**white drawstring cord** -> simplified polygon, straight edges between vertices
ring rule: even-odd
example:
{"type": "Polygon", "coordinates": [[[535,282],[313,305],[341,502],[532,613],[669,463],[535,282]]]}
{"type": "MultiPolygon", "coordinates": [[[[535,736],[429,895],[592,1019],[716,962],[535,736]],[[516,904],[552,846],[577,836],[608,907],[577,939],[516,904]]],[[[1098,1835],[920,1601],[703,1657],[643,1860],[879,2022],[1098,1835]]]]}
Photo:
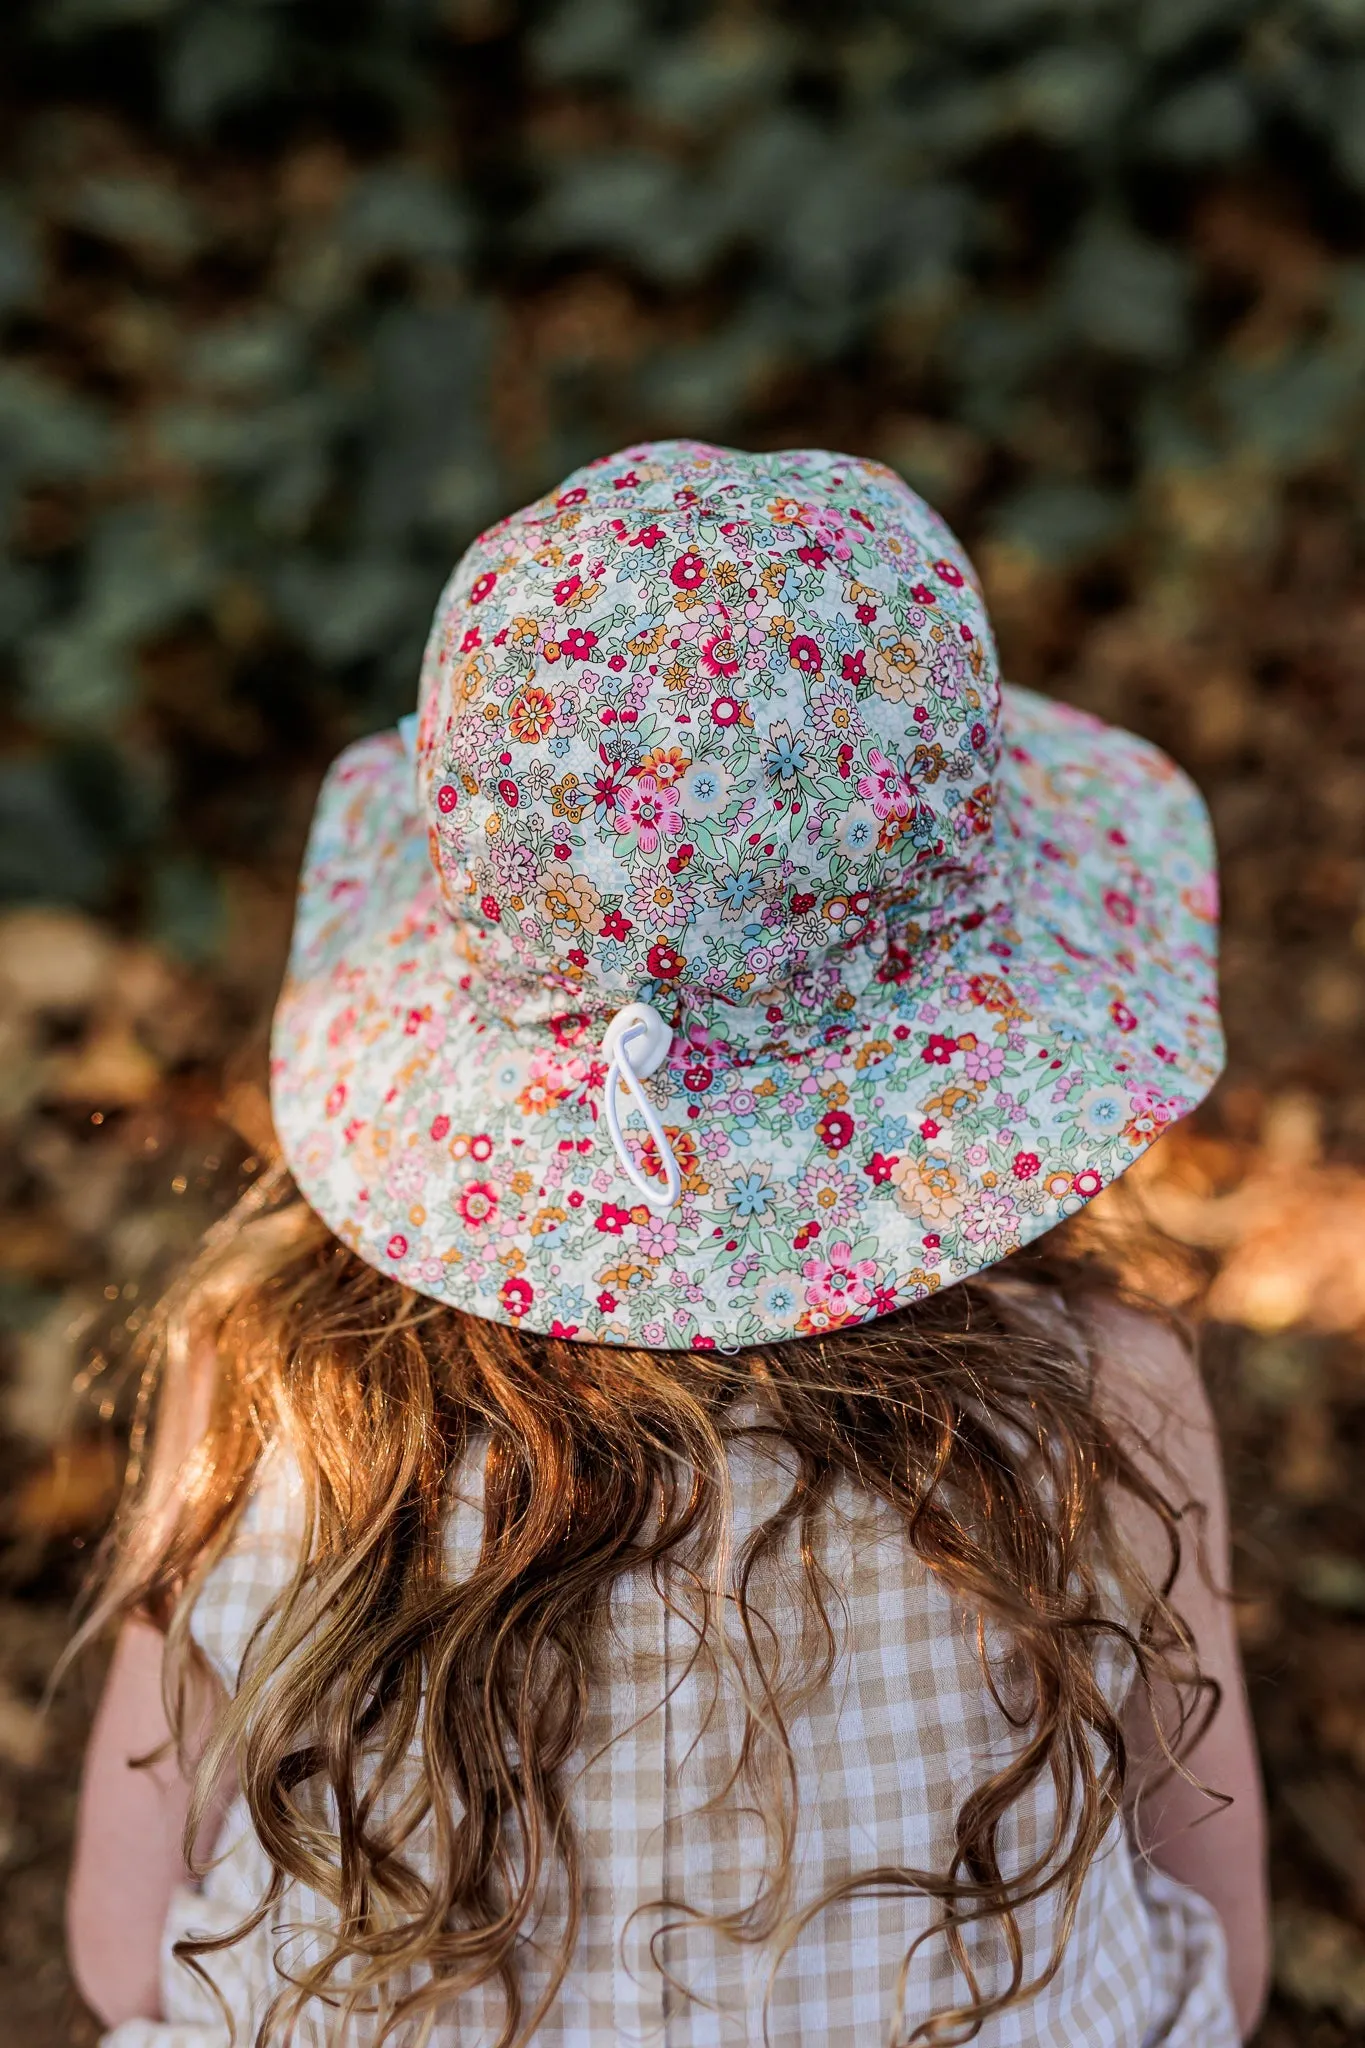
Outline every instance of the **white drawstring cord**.
{"type": "Polygon", "coordinates": [[[672,1035],[669,1025],[649,1004],[635,1003],[625,1007],[612,1018],[602,1042],[609,1061],[605,1085],[605,1108],[608,1131],[624,1172],[652,1211],[662,1216],[675,1207],[681,1197],[681,1175],[677,1158],[642,1084],[666,1059],[672,1035]],[[666,1179],[661,1194],[635,1163],[621,1130],[618,1090],[624,1089],[633,1096],[642,1119],[657,1149],[666,1179]]]}

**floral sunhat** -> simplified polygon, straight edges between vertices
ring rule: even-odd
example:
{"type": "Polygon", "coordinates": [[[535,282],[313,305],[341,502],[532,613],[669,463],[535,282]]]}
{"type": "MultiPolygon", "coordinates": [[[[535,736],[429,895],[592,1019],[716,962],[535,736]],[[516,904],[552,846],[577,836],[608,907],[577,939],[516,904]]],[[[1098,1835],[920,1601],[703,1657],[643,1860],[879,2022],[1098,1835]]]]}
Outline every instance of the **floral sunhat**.
{"type": "Polygon", "coordinates": [[[888,468],[818,449],[760,454],[664,441],[598,460],[473,543],[441,596],[423,664],[417,729],[366,738],[333,765],[318,802],[272,1049],[275,1120],[297,1184],[325,1221],[367,1261],[424,1294],[480,1315],[571,1338],[678,1348],[799,1337],[875,1317],[989,1265],[1080,1207],[1208,1092],[1220,1069],[1213,856],[1205,811],[1189,781],[1149,743],[999,680],[991,630],[970,561],[944,522],[888,468]]]}

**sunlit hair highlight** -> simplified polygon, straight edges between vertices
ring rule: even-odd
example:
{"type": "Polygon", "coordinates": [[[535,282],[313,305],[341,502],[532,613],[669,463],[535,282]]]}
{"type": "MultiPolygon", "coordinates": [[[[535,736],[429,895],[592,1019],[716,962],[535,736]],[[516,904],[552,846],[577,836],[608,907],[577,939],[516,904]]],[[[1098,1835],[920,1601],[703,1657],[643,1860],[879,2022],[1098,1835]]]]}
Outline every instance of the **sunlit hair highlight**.
{"type": "MultiPolygon", "coordinates": [[[[234,1770],[275,1879],[251,1926],[294,1879],[332,1903],[334,1927],[282,1986],[256,2041],[285,2043],[311,2000],[374,2014],[375,2042],[422,2038],[422,2020],[475,1984],[501,1988],[504,2048],[528,2042],[561,1983],[582,1917],[583,1882],[564,1775],[604,1668],[607,1601],[618,1579],[641,1571],[704,1618],[698,1654],[724,1658],[726,1630],[710,1626],[728,1587],[740,1621],[746,1729],[736,1776],[764,1816],[769,1854],[765,1885],[743,1913],[723,1915],[696,1899],[661,1901],[670,1914],[712,1922],[722,1939],[768,1944],[775,1969],[815,1912],[855,1893],[928,1896],[963,1987],[955,2006],[905,2020],[899,2042],[955,2044],[1039,1989],[1057,1972],[1086,1872],[1119,1811],[1127,1765],[1122,1729],[1096,1671],[1106,1641],[1131,1659],[1138,1684],[1184,1703],[1163,1737],[1172,1755],[1189,1746],[1217,1703],[1168,1596],[1181,1558],[1181,1517],[1101,1410],[1087,1329],[1089,1307],[1115,1291],[1111,1274],[1056,1240],[874,1323],[739,1353],[659,1351],[558,1340],[471,1318],[404,1291],[337,1241],[276,1173],[220,1225],[150,1332],[143,1391],[162,1447],[130,1489],[86,1633],[136,1612],[166,1631],[167,1711],[186,1743],[206,1675],[189,1633],[196,1592],[230,1539],[263,1453],[278,1442],[297,1460],[306,1532],[295,1576],[260,1624],[236,1696],[218,1701],[197,1773],[190,1837],[221,1773],[234,1770]],[[839,1601],[816,1565],[815,1528],[845,1477],[891,1508],[924,1567],[978,1623],[983,1675],[1023,1737],[1015,1754],[963,1800],[949,1869],[860,1871],[799,1916],[792,1904],[797,1788],[788,1727],[832,1668],[839,1601]],[[730,1448],[753,1403],[793,1461],[789,1497],[731,1557],[730,1448]],[[445,1531],[453,1476],[471,1452],[484,1469],[483,1544],[475,1568],[455,1583],[446,1570],[445,1531]],[[1002,1870],[1002,1824],[1032,1785],[1052,1781],[1055,1833],[1023,1869],[1002,1870]],[[794,1538],[805,1629],[776,1656],[756,1588],[794,1538]],[[1154,1584],[1118,1537],[1113,1509],[1127,1493],[1164,1527],[1168,1564],[1154,1584]],[[557,1958],[542,1995],[527,1997],[517,1954],[550,1892],[559,1899],[557,1958]],[[965,1931],[993,1922],[1008,1960],[1004,1983],[980,1983],[965,1931]],[[1028,1955],[1018,1915],[1043,1893],[1059,1901],[1050,1953],[1028,1955]],[[1008,1698],[987,1640],[1002,1633],[1012,1649],[1008,1698]],[[403,1799],[383,1801],[405,1770],[403,1799]]],[[[193,1966],[226,1942],[180,1944],[193,1966]]]]}

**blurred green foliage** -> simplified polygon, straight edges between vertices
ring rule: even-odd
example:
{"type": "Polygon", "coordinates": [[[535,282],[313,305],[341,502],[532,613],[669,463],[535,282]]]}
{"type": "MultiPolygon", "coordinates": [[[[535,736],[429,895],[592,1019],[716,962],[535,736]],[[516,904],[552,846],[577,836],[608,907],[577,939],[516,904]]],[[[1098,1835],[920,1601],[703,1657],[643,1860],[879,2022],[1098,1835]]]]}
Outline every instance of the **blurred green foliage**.
{"type": "Polygon", "coordinates": [[[0,29],[4,178],[0,196],[0,640],[7,758],[0,768],[0,890],[91,905],[207,957],[225,930],[224,877],[294,853],[310,778],[342,738],[408,708],[430,606],[452,559],[476,530],[586,457],[648,433],[839,443],[892,460],[992,558],[1070,580],[1090,614],[1130,603],[1136,589],[1178,623],[1211,556],[1271,547],[1286,494],[1321,476],[1356,520],[1365,368],[1365,0],[712,0],[561,0],[9,0],[0,29]]]}

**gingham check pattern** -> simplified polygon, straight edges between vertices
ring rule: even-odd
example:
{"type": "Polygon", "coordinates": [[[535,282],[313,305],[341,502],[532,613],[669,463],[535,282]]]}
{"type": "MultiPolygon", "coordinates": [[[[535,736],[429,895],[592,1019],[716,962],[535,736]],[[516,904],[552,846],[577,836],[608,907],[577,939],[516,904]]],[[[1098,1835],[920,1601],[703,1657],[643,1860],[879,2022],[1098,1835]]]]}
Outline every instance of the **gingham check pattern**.
{"type": "MultiPolygon", "coordinates": [[[[535,2038],[549,2048],[649,2042],[664,2048],[727,2048],[763,2041],[766,1993],[768,2038],[780,2048],[824,2048],[893,2042],[900,1961],[931,1913],[919,1897],[858,1898],[817,1915],[773,1976],[770,1948],[726,1940],[701,1923],[647,1909],[663,1896],[708,1913],[737,1913],[754,1900],[765,1847],[751,1792],[726,1795],[744,1722],[739,1680],[724,1655],[689,1665],[694,1641],[686,1616],[670,1612],[647,1580],[625,1580],[614,1594],[606,1679],[590,1712],[572,1797],[586,1880],[586,1912],[569,1978],[535,2038]]],[[[966,1791],[1004,1754],[1011,1735],[983,1685],[970,1627],[915,1560],[893,1516],[847,1488],[825,1519],[820,1561],[841,1596],[831,1607],[839,1646],[831,1678],[790,1722],[799,1791],[793,1903],[799,1910],[847,1873],[890,1865],[944,1870],[951,1860],[952,1818],[966,1791]]],[[[1236,2048],[1221,1932],[1211,1908],[1189,1891],[1136,1863],[1119,1823],[1088,1876],[1063,1969],[1029,2005],[990,2022],[977,2039],[988,2048],[1236,2048]]],[[[229,2033],[211,2001],[169,1953],[185,1929],[225,1931],[262,1894],[270,1872],[239,1808],[228,1822],[229,1849],[199,1890],[178,1894],[165,1938],[164,2023],[128,2022],[104,2036],[104,2048],[227,2048],[229,2033]]],[[[291,1525],[290,1468],[278,1457],[268,1465],[230,1551],[213,1571],[196,1606],[195,1635],[225,1682],[234,1684],[252,1628],[287,1576],[291,1525]]],[[[297,1956],[328,1909],[295,1887],[246,1941],[207,1962],[246,2045],[278,1982],[274,1956],[297,1956]]],[[[733,1452],[736,1546],[786,1489],[780,1454],[747,1438],[733,1452]]],[[[497,2038],[499,1997],[476,1991],[449,2008],[412,2048],[468,2048],[497,2038]]],[[[920,1949],[908,1975],[905,2028],[962,1994],[940,1938],[920,1949]]],[[[1004,1857],[1026,1857],[1052,1824],[1050,1793],[1042,1785],[1012,1814],[1004,1857]]],[[[452,1569],[473,1555],[480,1523],[474,1463],[449,1525],[452,1569]]],[[[374,2037],[363,2020],[342,2032],[319,2011],[291,2039],[291,2048],[364,2048],[374,2037]]],[[[1021,1916],[1030,1958],[1045,1957],[1055,1932],[1055,1905],[1047,1900],[1021,1916]]],[[[776,1642],[794,1641],[791,1594],[769,1586],[776,1642]]],[[[972,1950],[984,1984],[999,1982],[1000,1952],[988,1934],[972,1950]]],[[[530,1946],[522,1964],[529,1996],[542,1980],[530,1946]]],[[[542,1933],[556,1932],[555,1899],[548,1899],[542,1933]]]]}

